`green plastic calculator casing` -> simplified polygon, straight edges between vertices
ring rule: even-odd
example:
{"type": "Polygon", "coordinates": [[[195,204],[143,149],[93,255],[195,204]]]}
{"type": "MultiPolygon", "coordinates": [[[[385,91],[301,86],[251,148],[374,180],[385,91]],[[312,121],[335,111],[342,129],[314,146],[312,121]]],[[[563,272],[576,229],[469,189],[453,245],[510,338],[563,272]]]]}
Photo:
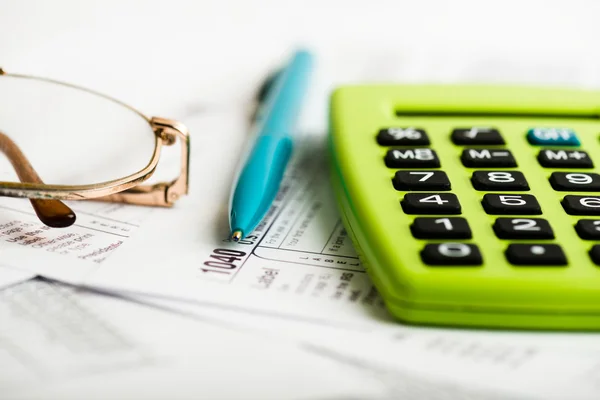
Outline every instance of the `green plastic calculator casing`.
{"type": "Polygon", "coordinates": [[[541,147],[531,145],[524,136],[529,129],[535,127],[569,127],[577,133],[581,146],[596,163],[596,167],[585,172],[600,172],[600,93],[580,90],[522,87],[417,85],[365,85],[338,88],[331,96],[329,145],[332,169],[332,180],[344,224],[363,263],[390,311],[397,318],[408,323],[503,328],[596,330],[600,328],[600,267],[592,262],[588,253],[592,245],[600,243],[581,239],[573,227],[582,216],[568,215],[560,204],[565,194],[590,195],[594,193],[558,192],[548,182],[551,172],[559,170],[541,167],[536,159],[541,147]],[[384,157],[389,148],[379,145],[375,139],[381,127],[410,126],[424,128],[441,162],[441,169],[447,173],[452,185],[451,192],[459,197],[462,208],[461,217],[467,218],[473,238],[462,242],[477,244],[484,262],[479,266],[431,266],[423,263],[420,253],[426,243],[439,243],[444,241],[415,239],[411,234],[410,226],[416,215],[405,214],[399,204],[406,192],[394,190],[392,179],[396,170],[386,167],[384,157]],[[487,215],[481,203],[484,192],[475,190],[470,180],[473,169],[464,167],[459,158],[464,147],[451,143],[450,133],[454,127],[492,126],[498,129],[507,144],[501,148],[510,149],[518,163],[517,170],[524,174],[530,186],[529,194],[534,194],[544,211],[539,217],[549,220],[556,238],[545,242],[560,244],[569,263],[565,266],[515,266],[508,262],[504,253],[508,244],[520,241],[498,239],[491,227],[498,215],[487,215]]]}

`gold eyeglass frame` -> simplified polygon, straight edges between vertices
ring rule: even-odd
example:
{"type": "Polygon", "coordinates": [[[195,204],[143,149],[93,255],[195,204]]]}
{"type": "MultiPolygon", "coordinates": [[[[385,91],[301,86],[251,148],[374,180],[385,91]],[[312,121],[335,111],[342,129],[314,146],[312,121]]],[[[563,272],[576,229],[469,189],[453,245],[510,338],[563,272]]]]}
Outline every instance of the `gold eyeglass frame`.
{"type": "MultiPolygon", "coordinates": [[[[190,139],[188,130],[181,122],[159,117],[148,117],[132,107],[120,101],[90,89],[51,79],[32,76],[7,73],[0,67],[0,79],[4,76],[17,78],[32,79],[64,86],[80,90],[96,95],[123,106],[139,115],[148,122],[155,136],[155,147],[149,163],[139,171],[122,178],[89,185],[62,185],[44,184],[15,143],[7,136],[0,133],[5,142],[0,144],[0,150],[8,157],[20,178],[21,182],[8,182],[0,181],[0,196],[23,198],[30,199],[38,216],[46,223],[40,214],[35,200],[40,199],[42,206],[47,199],[49,205],[55,207],[62,200],[90,200],[114,202],[150,206],[170,207],[183,195],[188,193],[189,172],[190,139]],[[152,176],[158,164],[162,146],[170,146],[176,143],[178,138],[181,145],[181,160],[179,176],[172,181],[148,185],[139,185],[152,176]],[[30,177],[28,182],[24,182],[22,176],[30,177]]],[[[75,218],[73,213],[73,223],[75,218]]]]}

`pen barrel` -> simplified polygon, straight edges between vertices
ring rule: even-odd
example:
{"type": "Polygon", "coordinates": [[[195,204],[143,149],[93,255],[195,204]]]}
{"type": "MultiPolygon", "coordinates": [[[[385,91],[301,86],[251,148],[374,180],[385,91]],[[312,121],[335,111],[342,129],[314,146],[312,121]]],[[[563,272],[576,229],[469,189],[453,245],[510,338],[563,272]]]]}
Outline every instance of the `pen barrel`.
{"type": "Polygon", "coordinates": [[[267,95],[264,107],[267,111],[265,117],[258,122],[264,132],[282,136],[287,135],[294,130],[295,124],[297,118],[308,87],[313,61],[313,56],[308,52],[304,51],[300,51],[295,54],[287,68],[279,74],[278,78],[276,78],[272,88],[267,95]]]}
{"type": "Polygon", "coordinates": [[[239,230],[246,234],[250,233],[260,222],[267,212],[276,196],[288,162],[292,153],[293,144],[291,139],[286,136],[261,136],[257,140],[249,156],[248,161],[240,174],[233,197],[231,208],[230,223],[232,231],[239,230]]]}

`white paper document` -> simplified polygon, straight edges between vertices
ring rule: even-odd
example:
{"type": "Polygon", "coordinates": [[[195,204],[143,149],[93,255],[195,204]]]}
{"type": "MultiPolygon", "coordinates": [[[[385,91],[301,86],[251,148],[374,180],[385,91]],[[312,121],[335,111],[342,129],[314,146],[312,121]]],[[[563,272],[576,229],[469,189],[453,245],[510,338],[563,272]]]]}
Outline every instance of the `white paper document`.
{"type": "Polygon", "coordinates": [[[138,398],[162,399],[166,398],[191,399],[203,398],[220,399],[244,398],[259,399],[370,398],[374,399],[387,398],[393,388],[374,375],[342,362],[310,353],[272,338],[262,338],[258,335],[235,332],[232,328],[211,319],[192,319],[125,300],[92,293],[42,280],[33,280],[9,287],[0,292],[0,397],[13,399],[50,398],[73,399],[138,398]]]}

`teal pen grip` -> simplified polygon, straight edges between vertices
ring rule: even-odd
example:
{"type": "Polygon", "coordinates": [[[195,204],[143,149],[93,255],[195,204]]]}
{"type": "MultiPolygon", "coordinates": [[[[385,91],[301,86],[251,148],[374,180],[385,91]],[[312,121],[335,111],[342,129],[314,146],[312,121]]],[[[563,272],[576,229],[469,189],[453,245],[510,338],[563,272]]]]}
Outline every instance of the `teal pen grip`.
{"type": "Polygon", "coordinates": [[[232,231],[240,231],[245,235],[249,234],[260,222],[267,212],[276,196],[288,162],[292,153],[293,141],[288,137],[261,136],[257,141],[239,178],[233,197],[231,210],[230,221],[232,231]],[[238,210],[255,210],[255,213],[239,213],[238,210]]]}

